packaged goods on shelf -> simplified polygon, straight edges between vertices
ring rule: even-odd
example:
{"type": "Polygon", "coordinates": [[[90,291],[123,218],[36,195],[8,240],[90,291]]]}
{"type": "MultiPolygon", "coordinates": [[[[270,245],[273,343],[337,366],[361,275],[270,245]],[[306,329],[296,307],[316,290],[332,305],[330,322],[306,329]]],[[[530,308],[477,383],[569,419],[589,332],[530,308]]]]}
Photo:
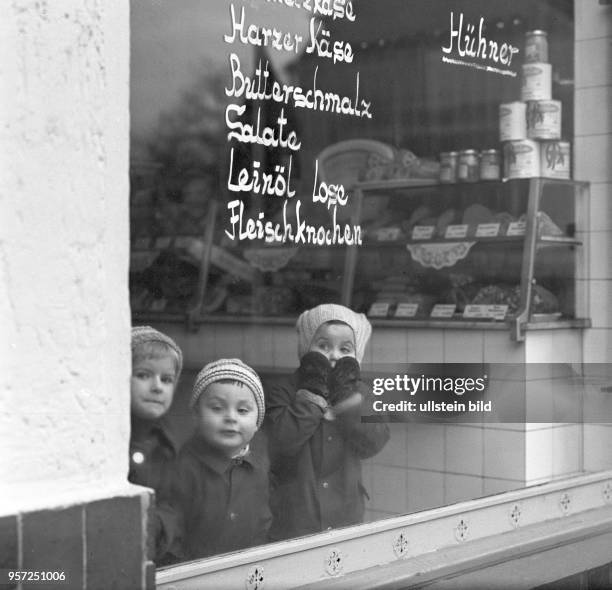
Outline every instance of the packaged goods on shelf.
{"type": "Polygon", "coordinates": [[[526,114],[526,102],[517,101],[509,103],[504,103],[499,106],[499,121],[500,141],[509,141],[527,139],[526,114]]]}
{"type": "Polygon", "coordinates": [[[504,143],[504,176],[509,179],[518,178],[528,178],[540,176],[540,146],[536,141],[530,140],[522,140],[520,141],[512,141],[504,143]]]}
{"type": "Polygon", "coordinates": [[[561,139],[561,122],[562,106],[560,101],[554,100],[541,100],[539,101],[529,101],[527,108],[527,136],[531,139],[544,140],[561,139]]]}
{"type": "Polygon", "coordinates": [[[454,151],[442,152],[440,155],[440,172],[439,179],[440,183],[455,183],[457,180],[458,152],[454,151]]]}
{"type": "Polygon", "coordinates": [[[501,157],[499,151],[496,149],[488,149],[481,152],[480,157],[479,176],[481,180],[499,180],[501,173],[501,157]]]}
{"type": "Polygon", "coordinates": [[[466,149],[459,152],[457,172],[457,178],[459,182],[477,182],[479,179],[479,155],[477,151],[473,149],[466,149]]]}
{"type": "Polygon", "coordinates": [[[547,33],[542,30],[533,30],[525,33],[525,63],[548,63],[548,42],[547,33]]]}
{"type": "Polygon", "coordinates": [[[522,76],[521,101],[529,101],[550,100],[552,97],[552,68],[551,64],[545,63],[528,63],[522,65],[522,76]]]}
{"type": "Polygon", "coordinates": [[[541,176],[551,178],[569,179],[571,168],[571,156],[570,143],[565,141],[545,141],[540,143],[540,162],[541,176]]]}

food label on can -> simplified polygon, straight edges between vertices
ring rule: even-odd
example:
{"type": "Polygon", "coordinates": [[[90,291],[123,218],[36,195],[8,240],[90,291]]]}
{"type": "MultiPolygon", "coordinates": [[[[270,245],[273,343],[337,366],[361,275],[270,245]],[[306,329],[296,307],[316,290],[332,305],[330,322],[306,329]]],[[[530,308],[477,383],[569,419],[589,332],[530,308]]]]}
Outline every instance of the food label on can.
{"type": "Polygon", "coordinates": [[[559,142],[552,141],[541,143],[541,176],[549,178],[557,178],[570,179],[570,146],[569,142],[559,142]]]}
{"type": "Polygon", "coordinates": [[[539,146],[536,142],[529,140],[519,141],[505,143],[504,151],[505,176],[508,178],[529,178],[539,176],[540,170],[540,161],[539,146]]]}
{"type": "Polygon", "coordinates": [[[526,64],[522,66],[523,75],[522,80],[521,96],[523,101],[547,100],[551,100],[552,84],[552,68],[550,64],[539,63],[537,64],[526,64]]]}
{"type": "Polygon", "coordinates": [[[526,138],[526,103],[522,102],[509,103],[501,104],[499,111],[499,119],[500,141],[521,140],[526,138]]]}
{"type": "Polygon", "coordinates": [[[561,136],[561,101],[549,100],[551,101],[532,101],[528,103],[527,114],[527,134],[530,139],[559,139],[561,136]]]}

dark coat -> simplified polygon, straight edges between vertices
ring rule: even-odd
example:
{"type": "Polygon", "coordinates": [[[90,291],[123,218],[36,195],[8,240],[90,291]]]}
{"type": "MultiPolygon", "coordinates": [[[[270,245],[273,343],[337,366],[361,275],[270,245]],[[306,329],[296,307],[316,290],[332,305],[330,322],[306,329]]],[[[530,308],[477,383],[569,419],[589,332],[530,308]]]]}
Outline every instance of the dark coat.
{"type": "MultiPolygon", "coordinates": [[[[387,424],[361,423],[359,416],[345,414],[332,421],[324,419],[324,409],[297,393],[296,374],[266,391],[266,427],[269,439],[273,487],[271,504],[273,515],[271,538],[275,540],[299,536],[362,522],[364,513],[364,497],[367,493],[362,484],[361,460],[376,455],[390,438],[387,424]]],[[[362,395],[371,395],[366,386],[362,384],[362,395]]]]}
{"type": "Polygon", "coordinates": [[[128,480],[132,483],[151,488],[155,491],[155,509],[152,514],[153,518],[151,534],[155,542],[155,560],[158,565],[164,565],[176,561],[176,557],[169,554],[171,544],[179,534],[177,523],[174,513],[168,506],[164,504],[163,498],[168,496],[175,476],[175,464],[179,450],[177,442],[164,419],[157,421],[148,422],[132,417],[130,444],[129,448],[130,454],[128,480]]]}
{"type": "Polygon", "coordinates": [[[173,465],[178,453],[178,445],[167,424],[163,419],[155,422],[148,422],[132,418],[130,443],[129,448],[130,456],[128,480],[132,483],[152,488],[158,493],[166,485],[171,481],[173,465]]]}
{"type": "Polygon", "coordinates": [[[194,436],[186,442],[179,455],[177,463],[177,474],[170,501],[180,522],[183,554],[185,559],[194,559],[236,550],[264,543],[268,540],[268,532],[271,522],[269,503],[269,464],[267,456],[265,439],[258,432],[250,443],[248,454],[239,459],[229,459],[210,446],[199,436],[194,436]]]}

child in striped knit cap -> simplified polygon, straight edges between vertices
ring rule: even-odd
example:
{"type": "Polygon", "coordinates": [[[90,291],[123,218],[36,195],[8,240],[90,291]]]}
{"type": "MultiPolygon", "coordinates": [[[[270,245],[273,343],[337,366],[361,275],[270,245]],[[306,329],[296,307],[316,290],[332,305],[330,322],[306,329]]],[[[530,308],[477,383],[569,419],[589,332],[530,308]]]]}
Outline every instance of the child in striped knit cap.
{"type": "Polygon", "coordinates": [[[265,442],[255,435],[263,423],[265,411],[263,386],[255,371],[238,359],[220,359],[205,366],[196,377],[190,402],[196,421],[196,431],[181,450],[177,463],[177,474],[170,502],[178,515],[182,532],[183,558],[193,559],[244,548],[266,542],[270,524],[268,462],[265,442]]]}
{"type": "Polygon", "coordinates": [[[272,477],[275,483],[271,501],[273,516],[271,539],[277,540],[359,523],[363,520],[365,490],[362,484],[361,460],[377,454],[389,439],[387,424],[361,423],[361,406],[372,393],[360,378],[360,366],[371,331],[371,326],[365,315],[356,313],[340,304],[323,304],[301,314],[297,320],[298,354],[301,363],[293,375],[267,392],[266,426],[272,463],[272,477]]]}

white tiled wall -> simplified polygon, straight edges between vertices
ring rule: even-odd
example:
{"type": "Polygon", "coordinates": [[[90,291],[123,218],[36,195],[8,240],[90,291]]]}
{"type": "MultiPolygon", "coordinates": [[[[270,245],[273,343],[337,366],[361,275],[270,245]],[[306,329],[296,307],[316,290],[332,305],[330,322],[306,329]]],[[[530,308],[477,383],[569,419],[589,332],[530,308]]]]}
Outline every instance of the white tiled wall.
{"type": "MultiPolygon", "coordinates": [[[[583,350],[585,363],[612,363],[612,6],[576,0],[575,103],[575,158],[574,177],[591,182],[589,242],[590,250],[589,311],[594,327],[585,332],[583,350]]],[[[612,426],[599,424],[585,424],[584,428],[581,460],[585,471],[598,470],[612,467],[612,426]]],[[[564,454],[554,453],[554,466],[563,461],[569,466],[577,463],[576,446],[570,443],[575,434],[569,430],[565,441],[556,441],[558,447],[564,448],[564,454]]]]}
{"type": "Polygon", "coordinates": [[[590,277],[590,312],[594,328],[585,335],[584,362],[612,362],[612,323],[611,319],[612,297],[612,67],[612,7],[593,2],[577,0],[575,16],[575,118],[574,178],[591,181],[591,212],[589,241],[591,248],[590,277]]]}

